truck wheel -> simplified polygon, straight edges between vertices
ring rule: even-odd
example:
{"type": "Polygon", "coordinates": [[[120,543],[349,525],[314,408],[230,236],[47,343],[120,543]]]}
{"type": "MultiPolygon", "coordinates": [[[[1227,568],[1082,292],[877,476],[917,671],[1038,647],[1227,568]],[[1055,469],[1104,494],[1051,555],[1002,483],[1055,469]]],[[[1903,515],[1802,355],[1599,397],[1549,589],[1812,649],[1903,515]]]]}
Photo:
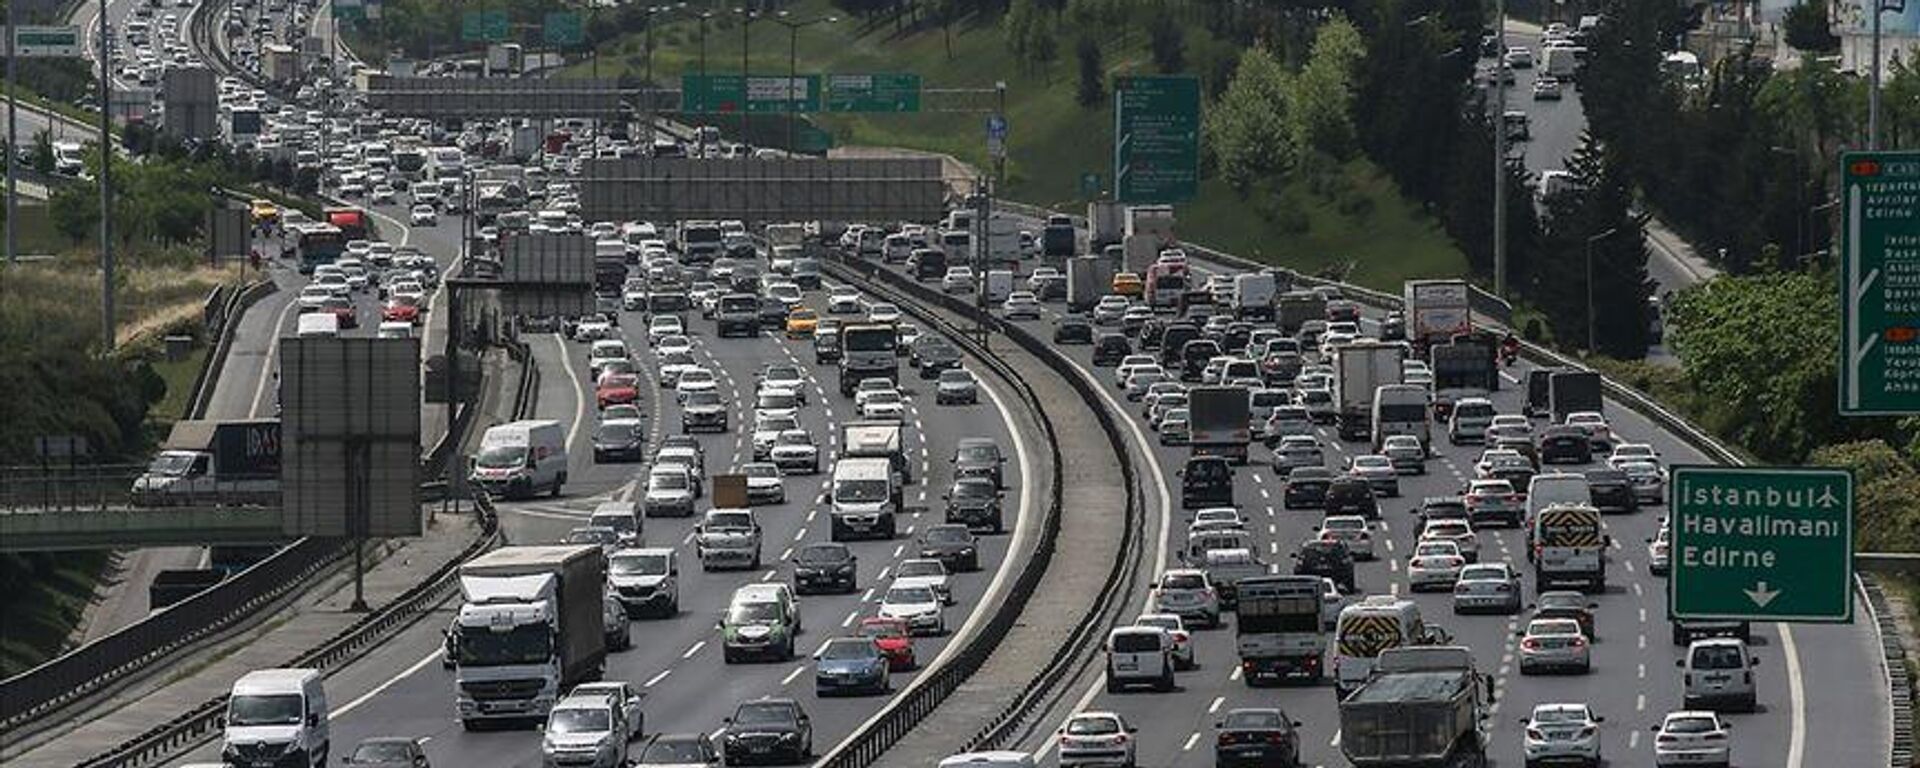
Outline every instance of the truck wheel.
{"type": "Polygon", "coordinates": [[[551,490],[551,496],[556,498],[561,495],[563,485],[567,482],[568,476],[564,471],[557,475],[556,480],[551,490]]]}

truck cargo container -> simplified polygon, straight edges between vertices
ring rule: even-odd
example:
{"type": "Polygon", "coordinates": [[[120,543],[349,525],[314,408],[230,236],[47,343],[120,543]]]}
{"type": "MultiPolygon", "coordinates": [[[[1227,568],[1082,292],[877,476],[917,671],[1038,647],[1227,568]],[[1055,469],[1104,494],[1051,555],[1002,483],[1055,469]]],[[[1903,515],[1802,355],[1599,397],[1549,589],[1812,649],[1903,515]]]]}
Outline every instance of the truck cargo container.
{"type": "Polygon", "coordinates": [[[1416,355],[1424,356],[1430,346],[1449,342],[1457,335],[1465,334],[1471,331],[1470,286],[1465,280],[1415,280],[1404,283],[1403,298],[1406,339],[1413,345],[1416,355]]]}
{"type": "Polygon", "coordinates": [[[536,724],[544,721],[556,701],[573,685],[601,677],[606,657],[605,609],[606,557],[598,545],[514,546],[488,552],[460,566],[458,573],[464,601],[453,623],[449,640],[455,661],[456,712],[465,728],[502,720],[536,724]]]}
{"type": "Polygon", "coordinates": [[[1373,678],[1339,703],[1340,751],[1355,768],[1432,768],[1486,764],[1487,716],[1494,699],[1491,676],[1478,672],[1468,647],[1394,648],[1380,653],[1373,678]]]}
{"type": "Polygon", "coordinates": [[[281,426],[279,420],[249,420],[241,421],[177,421],[161,451],[133,484],[132,499],[136,506],[239,504],[244,505],[273,505],[280,501],[281,426]]]}
{"type": "Polygon", "coordinates": [[[1548,389],[1550,408],[1553,424],[1565,423],[1568,414],[1579,412],[1604,412],[1603,384],[1599,373],[1588,371],[1565,371],[1555,373],[1550,376],[1548,389]]]}
{"type": "Polygon", "coordinates": [[[1249,391],[1243,387],[1196,387],[1189,393],[1190,423],[1190,446],[1193,455],[1223,456],[1237,464],[1245,464],[1248,459],[1248,445],[1251,440],[1251,427],[1250,423],[1251,403],[1249,391]]]}
{"type": "Polygon", "coordinates": [[[1372,403],[1378,387],[1403,383],[1404,348],[1400,345],[1387,343],[1354,343],[1337,347],[1334,352],[1334,394],[1339,437],[1344,440],[1364,440],[1369,438],[1372,426],[1372,403]]]}

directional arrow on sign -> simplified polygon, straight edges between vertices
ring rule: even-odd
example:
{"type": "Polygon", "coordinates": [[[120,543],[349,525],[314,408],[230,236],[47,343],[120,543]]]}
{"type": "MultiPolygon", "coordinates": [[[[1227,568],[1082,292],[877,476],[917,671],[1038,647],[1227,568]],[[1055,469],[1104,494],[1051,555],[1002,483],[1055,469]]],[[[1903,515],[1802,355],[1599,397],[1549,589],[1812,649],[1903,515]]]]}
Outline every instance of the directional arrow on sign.
{"type": "Polygon", "coordinates": [[[1770,590],[1767,581],[1759,581],[1753,589],[1742,590],[1759,608],[1764,608],[1782,592],[1778,590],[1770,590]]]}

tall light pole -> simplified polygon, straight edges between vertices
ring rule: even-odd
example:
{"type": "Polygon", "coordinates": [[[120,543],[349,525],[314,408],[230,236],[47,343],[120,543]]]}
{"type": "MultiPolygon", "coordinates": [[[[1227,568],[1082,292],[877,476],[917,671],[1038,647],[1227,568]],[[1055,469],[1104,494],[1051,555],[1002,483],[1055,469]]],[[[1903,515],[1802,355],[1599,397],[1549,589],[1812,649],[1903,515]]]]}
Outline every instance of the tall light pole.
{"type": "Polygon", "coordinates": [[[750,71],[749,57],[750,51],[750,24],[760,16],[756,11],[742,7],[734,10],[741,16],[742,46],[741,100],[738,109],[740,118],[739,141],[743,144],[747,143],[749,105],[751,104],[750,71]]]}
{"type": "Polygon", "coordinates": [[[1881,43],[1883,0],[1868,0],[1863,4],[1868,7],[1871,18],[1870,28],[1871,40],[1871,54],[1869,100],[1869,118],[1867,143],[1869,151],[1876,151],[1879,147],[1879,131],[1882,63],[1881,58],[1881,43]]]}
{"type": "MultiPolygon", "coordinates": [[[[698,30],[699,70],[702,82],[705,83],[707,76],[706,51],[706,35],[707,23],[713,16],[712,11],[703,11],[698,16],[699,21],[698,30]]],[[[697,151],[702,159],[706,158],[705,135],[705,121],[702,117],[701,124],[697,126],[697,151]]],[[[684,110],[685,93],[682,97],[684,110]]]]}
{"type": "Polygon", "coordinates": [[[1504,27],[1505,11],[1505,0],[1496,0],[1494,27],[1495,51],[1495,65],[1490,86],[1495,95],[1495,106],[1493,118],[1494,149],[1493,156],[1493,262],[1495,295],[1506,297],[1507,260],[1506,225],[1506,194],[1507,188],[1505,108],[1506,104],[1505,76],[1507,69],[1504,27]]]}
{"type": "MultiPolygon", "coordinates": [[[[114,259],[112,247],[111,163],[112,153],[111,116],[110,110],[112,86],[111,67],[111,51],[112,43],[108,12],[109,0],[99,0],[99,85],[100,95],[99,138],[100,152],[99,189],[101,212],[100,236],[101,240],[103,335],[104,351],[112,352],[116,344],[114,294],[114,259]]],[[[10,27],[8,34],[14,33],[10,27]]]]}
{"type": "Polygon", "coordinates": [[[800,29],[817,24],[838,22],[837,16],[827,16],[798,22],[787,19],[788,11],[782,10],[768,20],[787,28],[790,34],[789,71],[786,87],[786,93],[787,131],[785,148],[789,155],[795,153],[797,118],[796,112],[797,48],[797,34],[800,29]]]}
{"type": "MultiPolygon", "coordinates": [[[[653,96],[657,86],[654,80],[653,61],[655,45],[654,36],[655,16],[677,10],[684,10],[687,4],[682,2],[672,6],[652,6],[647,9],[646,24],[646,81],[642,91],[642,98],[645,102],[645,112],[647,123],[647,151],[652,152],[654,142],[656,138],[655,112],[653,96]]],[[[704,18],[701,28],[704,32],[704,18]]],[[[704,75],[704,56],[702,71],[704,75]]]]}
{"type": "Polygon", "coordinates": [[[1617,233],[1619,228],[1614,227],[1588,237],[1585,244],[1585,287],[1587,352],[1592,353],[1596,348],[1596,332],[1594,290],[1594,275],[1593,268],[1595,244],[1617,233]]]}
{"type": "Polygon", "coordinates": [[[11,266],[17,261],[18,199],[17,181],[20,169],[17,159],[19,155],[17,124],[18,103],[17,98],[16,55],[15,47],[18,3],[9,1],[6,10],[5,74],[7,89],[7,103],[8,109],[6,151],[6,211],[8,225],[5,237],[5,255],[7,264],[11,266]]]}

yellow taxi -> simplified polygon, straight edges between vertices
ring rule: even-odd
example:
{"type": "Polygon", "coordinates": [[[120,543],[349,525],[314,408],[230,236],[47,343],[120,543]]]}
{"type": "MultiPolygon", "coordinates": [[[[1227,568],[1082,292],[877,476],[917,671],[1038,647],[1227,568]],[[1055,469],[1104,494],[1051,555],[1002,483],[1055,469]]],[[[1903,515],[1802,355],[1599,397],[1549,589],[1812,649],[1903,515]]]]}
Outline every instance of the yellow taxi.
{"type": "Polygon", "coordinates": [[[1116,295],[1128,297],[1140,297],[1144,291],[1144,283],[1137,273],[1129,272],[1119,272],[1114,275],[1111,282],[1111,292],[1116,295]]]}
{"type": "Polygon", "coordinates": [[[790,310],[786,325],[786,333],[789,338],[799,339],[812,337],[819,324],[819,317],[816,311],[810,308],[801,307],[790,310]]]}
{"type": "Polygon", "coordinates": [[[272,201],[261,199],[253,199],[250,204],[250,208],[252,220],[256,225],[274,222],[280,218],[280,210],[272,201]]]}

